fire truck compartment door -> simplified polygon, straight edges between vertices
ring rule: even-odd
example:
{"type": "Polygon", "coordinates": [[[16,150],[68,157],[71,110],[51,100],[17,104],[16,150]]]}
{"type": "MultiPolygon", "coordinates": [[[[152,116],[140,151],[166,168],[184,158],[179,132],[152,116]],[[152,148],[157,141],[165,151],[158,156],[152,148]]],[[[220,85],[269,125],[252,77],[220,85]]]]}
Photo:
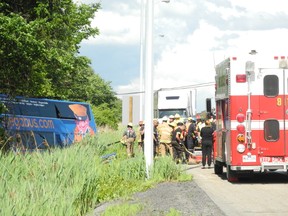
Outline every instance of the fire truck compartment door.
{"type": "Polygon", "coordinates": [[[258,111],[259,121],[259,151],[262,156],[284,156],[288,154],[287,146],[288,138],[288,120],[288,70],[278,69],[261,69],[258,76],[258,85],[257,85],[259,96],[257,100],[259,100],[259,107],[258,111]]]}

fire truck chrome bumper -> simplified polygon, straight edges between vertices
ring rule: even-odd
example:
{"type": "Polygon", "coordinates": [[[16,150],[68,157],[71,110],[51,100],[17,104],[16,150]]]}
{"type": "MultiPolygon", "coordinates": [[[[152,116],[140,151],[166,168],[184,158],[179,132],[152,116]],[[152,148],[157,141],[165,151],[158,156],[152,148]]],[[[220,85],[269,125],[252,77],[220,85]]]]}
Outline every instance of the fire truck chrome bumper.
{"type": "Polygon", "coordinates": [[[230,169],[236,171],[258,171],[263,172],[267,170],[284,170],[284,171],[288,170],[288,163],[282,162],[284,163],[267,163],[263,162],[260,166],[231,166],[230,169]]]}
{"type": "Polygon", "coordinates": [[[261,166],[231,166],[230,169],[236,171],[261,171],[261,166]]]}
{"type": "Polygon", "coordinates": [[[288,168],[288,163],[283,163],[279,162],[277,163],[262,163],[261,169],[262,171],[271,169],[275,169],[279,170],[279,169],[283,170],[287,170],[288,168]]]}

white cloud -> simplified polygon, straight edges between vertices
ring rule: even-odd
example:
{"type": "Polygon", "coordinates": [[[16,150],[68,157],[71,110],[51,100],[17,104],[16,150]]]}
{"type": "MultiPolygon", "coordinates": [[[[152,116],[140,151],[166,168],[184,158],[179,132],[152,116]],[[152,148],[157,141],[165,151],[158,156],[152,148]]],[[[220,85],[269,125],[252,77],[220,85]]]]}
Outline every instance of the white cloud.
{"type": "Polygon", "coordinates": [[[262,11],[272,13],[276,13],[281,12],[281,11],[286,13],[287,9],[286,10],[287,5],[287,1],[285,0],[278,0],[270,1],[256,0],[250,1],[252,0],[229,0],[234,7],[235,7],[239,6],[244,8],[248,11],[252,13],[256,13],[260,11],[262,11]]]}
{"type": "Polygon", "coordinates": [[[196,4],[198,4],[193,1],[187,0],[182,1],[176,0],[170,0],[170,2],[169,4],[157,3],[156,4],[154,8],[156,18],[158,16],[164,16],[168,14],[169,14],[175,18],[177,19],[178,18],[173,15],[180,15],[180,17],[191,16],[196,9],[197,8],[196,4]]]}
{"type": "Polygon", "coordinates": [[[109,11],[98,11],[96,16],[92,23],[92,26],[95,26],[100,30],[100,34],[94,38],[90,38],[84,42],[87,43],[110,44],[132,44],[139,43],[139,39],[140,29],[139,25],[140,21],[140,18],[136,16],[130,14],[122,15],[121,14],[109,11]]]}
{"type": "Polygon", "coordinates": [[[204,82],[214,82],[214,67],[213,50],[211,50],[211,46],[212,48],[216,42],[215,37],[221,35],[220,31],[216,28],[208,24],[204,21],[201,21],[199,30],[198,29],[190,35],[187,36],[186,40],[181,43],[176,44],[171,48],[163,52],[160,59],[156,64],[155,69],[155,87],[160,88],[170,86],[182,86],[194,84],[204,82]],[[165,77],[166,81],[162,82],[163,77],[165,77]]]}
{"type": "MultiPolygon", "coordinates": [[[[271,56],[286,53],[287,57],[288,43],[288,31],[286,21],[288,18],[288,13],[286,8],[287,0],[276,0],[272,1],[254,0],[210,0],[205,1],[201,0],[171,0],[169,4],[164,4],[159,0],[155,0],[154,15],[155,30],[154,49],[155,54],[154,65],[154,89],[169,87],[184,86],[194,84],[214,81],[214,64],[218,63],[226,57],[233,55],[246,54],[251,50],[254,49],[261,53],[271,53],[271,56]],[[165,37],[156,37],[160,34],[165,37]]],[[[96,15],[93,25],[97,26],[100,30],[100,35],[93,39],[89,39],[89,43],[106,44],[134,44],[139,46],[140,42],[140,0],[136,1],[129,0],[125,1],[107,0],[102,0],[102,8],[96,15]]],[[[137,78],[130,81],[129,85],[120,85],[114,88],[116,92],[135,92],[140,91],[139,83],[141,79],[137,78]]],[[[205,94],[213,94],[213,87],[208,89],[205,94]]]]}

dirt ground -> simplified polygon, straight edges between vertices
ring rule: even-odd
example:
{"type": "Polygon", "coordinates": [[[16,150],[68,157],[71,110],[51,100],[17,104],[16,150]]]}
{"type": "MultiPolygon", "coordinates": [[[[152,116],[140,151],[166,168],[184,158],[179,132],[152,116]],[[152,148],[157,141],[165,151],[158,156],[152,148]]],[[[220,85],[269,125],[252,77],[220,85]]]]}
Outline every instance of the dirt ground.
{"type": "MultiPolygon", "coordinates": [[[[153,188],[146,191],[134,194],[132,198],[129,202],[133,204],[139,203],[145,206],[144,210],[135,216],[165,216],[170,210],[172,208],[178,211],[183,216],[221,216],[226,215],[220,209],[207,195],[193,180],[188,182],[167,182],[159,184],[153,188]]],[[[100,216],[105,210],[109,206],[117,203],[121,203],[123,201],[119,200],[114,202],[105,203],[97,207],[94,212],[94,216],[100,216]]]]}

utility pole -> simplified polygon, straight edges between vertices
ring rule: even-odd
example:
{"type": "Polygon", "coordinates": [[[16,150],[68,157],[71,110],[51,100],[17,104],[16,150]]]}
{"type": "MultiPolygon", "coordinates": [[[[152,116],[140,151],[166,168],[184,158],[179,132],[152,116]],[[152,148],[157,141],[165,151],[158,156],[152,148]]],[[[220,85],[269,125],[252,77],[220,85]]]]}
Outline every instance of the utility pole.
{"type": "Polygon", "coordinates": [[[153,36],[153,30],[154,8],[154,0],[147,0],[146,4],[145,21],[145,136],[144,141],[145,145],[144,152],[146,164],[146,170],[147,178],[150,179],[150,171],[153,164],[153,75],[153,36]]]}

